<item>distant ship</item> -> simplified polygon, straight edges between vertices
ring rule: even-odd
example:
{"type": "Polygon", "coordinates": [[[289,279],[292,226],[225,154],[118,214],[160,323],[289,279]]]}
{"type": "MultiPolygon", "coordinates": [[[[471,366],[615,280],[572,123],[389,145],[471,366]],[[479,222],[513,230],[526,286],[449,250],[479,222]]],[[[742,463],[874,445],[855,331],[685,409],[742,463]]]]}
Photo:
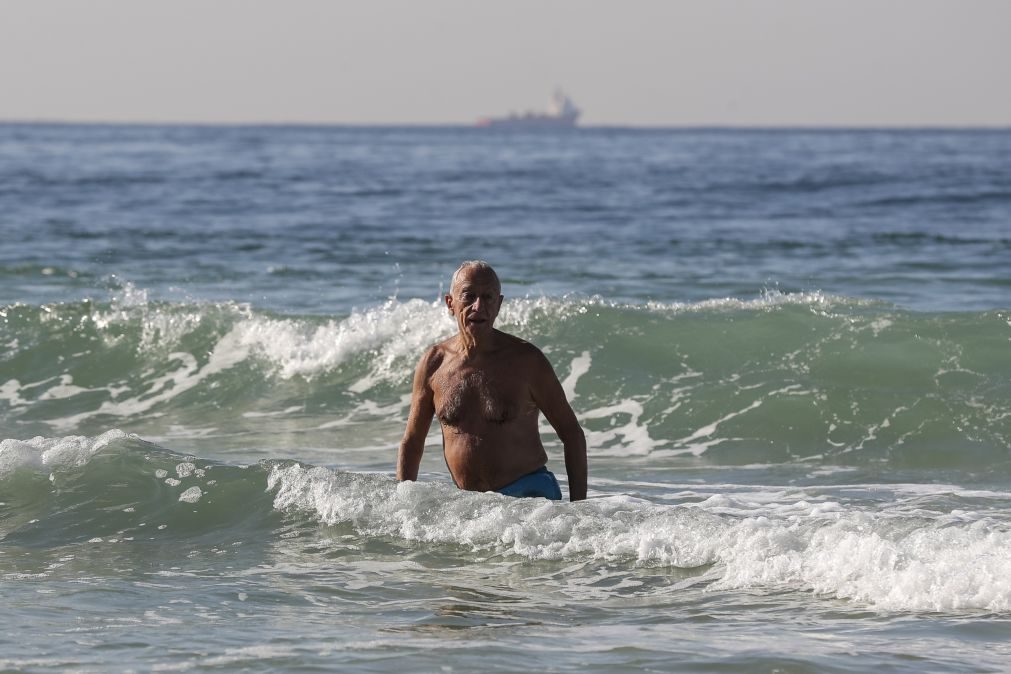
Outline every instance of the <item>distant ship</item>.
{"type": "Polygon", "coordinates": [[[543,112],[528,111],[522,114],[511,113],[506,117],[492,118],[482,118],[478,120],[477,126],[487,128],[514,129],[543,129],[574,128],[581,112],[561,89],[556,89],[549,103],[547,111],[543,112]]]}

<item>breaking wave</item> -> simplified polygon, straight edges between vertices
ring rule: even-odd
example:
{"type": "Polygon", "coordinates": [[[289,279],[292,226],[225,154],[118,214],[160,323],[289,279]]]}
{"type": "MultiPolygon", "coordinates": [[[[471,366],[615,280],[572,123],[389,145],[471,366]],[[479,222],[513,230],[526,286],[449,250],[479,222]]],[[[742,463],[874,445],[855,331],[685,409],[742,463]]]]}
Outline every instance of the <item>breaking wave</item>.
{"type": "Polygon", "coordinates": [[[690,570],[689,581],[711,592],[741,590],[810,592],[888,611],[1011,611],[1011,525],[1003,514],[1007,493],[965,492],[952,487],[916,485],[916,498],[903,499],[897,487],[889,504],[878,508],[831,489],[686,496],[680,504],[668,505],[626,496],[599,497],[575,504],[459,491],[443,483],[397,483],[390,475],[348,472],[287,461],[265,461],[245,467],[178,454],[118,430],[95,437],[76,436],[0,441],[0,537],[7,549],[131,546],[157,550],[169,561],[202,540],[215,543],[297,540],[325,548],[330,540],[381,541],[402,549],[425,545],[431,554],[468,558],[506,555],[521,559],[690,570]]]}
{"type": "MultiPolygon", "coordinates": [[[[622,305],[595,298],[529,298],[510,301],[503,310],[499,325],[542,346],[554,364],[598,456],[688,456],[729,464],[827,460],[842,464],[880,462],[899,467],[979,467],[1008,462],[1011,441],[1011,361],[1006,356],[1011,326],[1009,312],[917,313],[882,304],[823,295],[770,293],[753,300],[720,299],[691,304],[622,305]]],[[[258,311],[241,304],[174,304],[149,301],[142,291],[131,290],[109,303],[84,302],[41,306],[13,305],[0,309],[0,342],[7,347],[0,361],[0,427],[18,429],[8,434],[97,433],[113,426],[156,436],[166,427],[222,427],[271,422],[293,414],[315,429],[344,420],[388,423],[390,432],[404,420],[412,366],[425,347],[452,334],[453,325],[440,305],[418,300],[392,301],[343,316],[287,316],[258,311]]]]}

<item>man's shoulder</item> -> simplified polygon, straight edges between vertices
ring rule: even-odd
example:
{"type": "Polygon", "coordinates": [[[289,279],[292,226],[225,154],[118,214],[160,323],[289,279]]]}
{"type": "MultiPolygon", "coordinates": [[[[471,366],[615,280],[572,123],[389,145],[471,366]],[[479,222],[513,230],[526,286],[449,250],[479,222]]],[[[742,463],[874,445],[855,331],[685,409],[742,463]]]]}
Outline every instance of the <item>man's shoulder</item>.
{"type": "Polygon", "coordinates": [[[546,362],[546,358],[540,348],[528,341],[514,335],[508,333],[500,332],[503,348],[509,352],[510,357],[524,361],[531,361],[537,363],[546,362]]]}
{"type": "Polygon", "coordinates": [[[429,347],[423,354],[419,360],[419,368],[423,370],[430,375],[441,366],[446,357],[448,340],[429,347]]]}

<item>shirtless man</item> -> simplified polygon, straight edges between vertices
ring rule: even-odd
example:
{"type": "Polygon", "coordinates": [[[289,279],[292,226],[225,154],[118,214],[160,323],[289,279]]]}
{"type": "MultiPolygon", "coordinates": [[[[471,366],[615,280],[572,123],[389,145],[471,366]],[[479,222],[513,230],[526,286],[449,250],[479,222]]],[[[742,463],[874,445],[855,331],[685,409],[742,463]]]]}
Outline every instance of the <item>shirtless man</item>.
{"type": "Polygon", "coordinates": [[[501,285],[495,272],[485,261],[465,261],[453,276],[445,303],[458,326],[458,334],[430,348],[421,358],[415,370],[410,414],[398,454],[397,479],[416,481],[425,441],[434,414],[441,422],[445,460],[457,487],[475,491],[496,491],[513,496],[541,496],[557,500],[562,496],[554,475],[546,469],[547,456],[538,431],[538,412],[542,412],[562,441],[571,502],[586,499],[587,467],[585,437],[549,361],[536,346],[492,327],[502,305],[501,285]]]}

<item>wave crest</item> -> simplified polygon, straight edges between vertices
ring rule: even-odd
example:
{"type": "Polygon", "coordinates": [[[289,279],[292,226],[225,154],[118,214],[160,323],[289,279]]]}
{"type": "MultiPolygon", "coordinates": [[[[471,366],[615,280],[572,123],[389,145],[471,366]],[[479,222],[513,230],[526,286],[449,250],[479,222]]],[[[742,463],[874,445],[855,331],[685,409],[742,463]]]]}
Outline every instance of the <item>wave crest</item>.
{"type": "MultiPolygon", "coordinates": [[[[1007,465],[1011,434],[1011,364],[1005,356],[1011,321],[1007,312],[929,314],[904,311],[887,305],[822,295],[769,293],[752,300],[723,299],[687,305],[621,305],[594,298],[521,298],[505,305],[499,326],[540,345],[553,363],[598,456],[666,458],[736,464],[804,461],[912,467],[967,467],[1007,465]]],[[[152,302],[140,291],[107,305],[10,306],[3,310],[0,341],[9,345],[0,386],[0,424],[17,424],[34,432],[94,433],[113,424],[135,432],[163,434],[171,427],[215,428],[237,433],[252,426],[267,432],[285,418],[299,417],[305,431],[371,423],[389,443],[403,422],[413,367],[425,348],[451,335],[455,327],[441,305],[420,300],[394,300],[341,317],[279,316],[232,304],[180,305],[152,302]]],[[[378,434],[362,429],[374,446],[378,434]]]]}

